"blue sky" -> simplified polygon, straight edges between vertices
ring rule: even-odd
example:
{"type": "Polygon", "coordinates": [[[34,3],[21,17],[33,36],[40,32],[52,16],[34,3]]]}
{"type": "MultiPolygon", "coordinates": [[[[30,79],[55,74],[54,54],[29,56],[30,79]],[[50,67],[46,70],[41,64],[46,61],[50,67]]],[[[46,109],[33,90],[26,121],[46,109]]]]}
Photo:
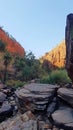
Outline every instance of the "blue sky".
{"type": "Polygon", "coordinates": [[[0,0],[0,26],[3,26],[3,29],[13,36],[25,49],[27,51],[31,50],[37,58],[41,56],[45,53],[49,51],[53,48],[63,40],[65,36],[66,16],[70,13],[73,13],[73,0],[0,0]]]}

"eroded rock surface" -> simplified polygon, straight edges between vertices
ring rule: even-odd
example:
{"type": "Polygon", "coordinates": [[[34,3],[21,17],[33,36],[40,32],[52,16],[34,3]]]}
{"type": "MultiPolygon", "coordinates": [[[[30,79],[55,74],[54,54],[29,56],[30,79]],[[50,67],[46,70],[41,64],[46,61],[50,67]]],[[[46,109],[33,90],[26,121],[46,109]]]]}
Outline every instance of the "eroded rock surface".
{"type": "Polygon", "coordinates": [[[1,103],[6,99],[6,95],[2,92],[0,92],[0,103],[1,103]]]}
{"type": "MultiPolygon", "coordinates": [[[[12,88],[2,87],[4,88],[0,88],[0,122],[1,122],[13,116],[17,113],[18,109],[17,104],[16,106],[15,96],[14,92],[12,88]]],[[[1,86],[1,82],[0,84],[1,86]]],[[[4,86],[4,85],[3,84],[3,86],[4,86]]]]}
{"type": "Polygon", "coordinates": [[[18,99],[19,105],[21,110],[25,112],[27,110],[31,110],[32,111],[37,110],[41,110],[39,111],[44,110],[45,110],[47,105],[47,104],[51,102],[54,96],[55,92],[58,87],[58,86],[43,84],[37,84],[33,83],[25,86],[23,86],[25,87],[21,89],[16,91],[17,92],[15,92],[18,99]]]}
{"type": "Polygon", "coordinates": [[[66,44],[66,66],[68,73],[68,74],[72,81],[73,81],[73,14],[69,14],[67,17],[66,28],[65,40],[66,44]]]}
{"type": "Polygon", "coordinates": [[[10,119],[12,120],[7,120],[5,123],[5,121],[0,124],[0,130],[37,130],[37,122],[34,118],[34,115],[29,111],[27,112],[22,115],[16,116],[17,117],[10,119]]]}
{"type": "Polygon", "coordinates": [[[0,109],[0,122],[4,120],[8,117],[12,116],[13,114],[13,110],[11,106],[8,102],[9,101],[4,101],[0,109]]]}
{"type": "Polygon", "coordinates": [[[53,118],[56,123],[63,124],[66,126],[68,126],[73,127],[73,109],[72,108],[62,107],[60,109],[55,111],[52,115],[53,118]]]}
{"type": "Polygon", "coordinates": [[[14,92],[12,88],[9,92],[9,88],[7,88],[1,89],[1,93],[4,94],[5,94],[5,96],[2,101],[3,101],[1,105],[0,106],[0,130],[38,130],[73,130],[73,110],[72,105],[73,89],[68,87],[68,85],[62,88],[59,88],[59,87],[55,85],[43,84],[32,83],[24,86],[23,87],[23,88],[18,89],[14,92]],[[23,115],[22,113],[23,111],[23,115]]]}
{"type": "Polygon", "coordinates": [[[58,95],[61,99],[65,101],[73,107],[73,89],[64,88],[60,88],[58,91],[58,95]]]}

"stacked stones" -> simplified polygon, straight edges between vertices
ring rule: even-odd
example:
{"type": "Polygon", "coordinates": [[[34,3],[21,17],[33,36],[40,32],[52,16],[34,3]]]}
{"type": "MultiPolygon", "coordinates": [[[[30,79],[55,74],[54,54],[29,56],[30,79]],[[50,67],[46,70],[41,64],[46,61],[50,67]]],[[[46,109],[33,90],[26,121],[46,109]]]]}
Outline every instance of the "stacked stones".
{"type": "MultiPolygon", "coordinates": [[[[24,87],[15,91],[15,101],[17,102],[19,109],[24,114],[18,113],[11,118],[4,121],[0,124],[0,130],[33,130],[68,130],[73,130],[73,94],[73,89],[71,88],[67,88],[67,86],[61,88],[56,85],[51,85],[33,83],[31,84],[25,85],[24,87]]],[[[6,94],[3,93],[7,91],[4,89],[3,88],[4,92],[1,92],[1,96],[0,101],[3,101],[3,103],[7,101],[6,98],[6,94]]],[[[10,103],[8,102],[7,106],[7,107],[4,108],[8,108],[12,115],[13,115],[13,110],[10,103]],[[12,111],[10,111],[11,109],[12,111]]],[[[10,101],[13,100],[13,96],[10,96],[8,101],[10,100],[10,101]]],[[[3,109],[5,112],[7,112],[7,116],[8,115],[8,111],[6,111],[8,109],[3,109]]],[[[2,106],[1,108],[2,110],[2,106]]],[[[4,118],[3,120],[5,120],[4,118]]],[[[10,117],[10,114],[9,115],[10,117]]]]}
{"type": "Polygon", "coordinates": [[[27,110],[31,110],[33,113],[35,110],[39,111],[37,110],[41,111],[45,110],[47,106],[47,104],[51,102],[52,101],[57,88],[58,88],[58,86],[50,85],[42,84],[38,84],[32,83],[34,84],[30,84],[25,86],[21,89],[16,91],[15,93],[18,99],[19,106],[22,112],[26,112],[27,110]]]}
{"type": "Polygon", "coordinates": [[[6,119],[14,115],[18,109],[15,101],[15,95],[14,97],[15,94],[14,93],[15,89],[6,87],[1,83],[0,84],[0,122],[1,122],[6,119]]]}

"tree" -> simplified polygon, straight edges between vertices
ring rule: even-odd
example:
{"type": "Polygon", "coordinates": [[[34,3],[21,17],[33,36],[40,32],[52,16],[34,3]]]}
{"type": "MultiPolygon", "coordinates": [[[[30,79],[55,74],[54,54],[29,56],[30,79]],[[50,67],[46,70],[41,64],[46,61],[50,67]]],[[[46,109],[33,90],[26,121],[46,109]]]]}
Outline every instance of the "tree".
{"type": "Polygon", "coordinates": [[[28,66],[32,66],[34,62],[35,58],[34,54],[30,51],[30,52],[25,55],[24,59],[26,63],[28,66]]]}
{"type": "Polygon", "coordinates": [[[16,78],[25,81],[23,80],[28,81],[33,79],[40,78],[42,74],[43,75],[44,75],[46,71],[45,72],[44,66],[43,68],[39,60],[37,59],[35,59],[35,57],[33,53],[31,52],[27,53],[24,57],[24,58],[17,56],[16,57],[14,61],[15,73],[16,78]]]}
{"type": "Polygon", "coordinates": [[[42,66],[42,67],[47,73],[51,71],[50,64],[51,63],[47,60],[44,60],[42,66]]]}
{"type": "Polygon", "coordinates": [[[30,52],[25,55],[26,59],[33,60],[35,59],[35,57],[33,53],[32,52],[31,50],[30,52]]]}
{"type": "Polygon", "coordinates": [[[0,51],[5,51],[6,44],[1,40],[0,41],[0,51]]]}
{"type": "Polygon", "coordinates": [[[17,55],[15,58],[14,62],[14,66],[16,70],[16,71],[20,71],[24,68],[25,64],[24,58],[21,57],[17,55]]]}
{"type": "Polygon", "coordinates": [[[24,69],[23,67],[22,76],[23,80],[27,81],[31,79],[31,70],[29,66],[27,65],[25,65],[24,69]]]}
{"type": "Polygon", "coordinates": [[[5,52],[4,57],[4,63],[5,67],[4,74],[4,81],[3,82],[5,83],[7,75],[7,68],[10,63],[11,59],[11,56],[9,52],[5,52]]]}

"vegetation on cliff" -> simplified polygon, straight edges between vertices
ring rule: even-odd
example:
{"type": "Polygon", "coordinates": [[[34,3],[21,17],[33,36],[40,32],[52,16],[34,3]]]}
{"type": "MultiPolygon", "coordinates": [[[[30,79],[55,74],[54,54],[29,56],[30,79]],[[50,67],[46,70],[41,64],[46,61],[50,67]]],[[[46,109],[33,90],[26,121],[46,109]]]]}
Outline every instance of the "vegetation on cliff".
{"type": "Polygon", "coordinates": [[[34,53],[30,51],[29,53],[25,53],[22,47],[17,43],[15,39],[10,38],[8,34],[6,34],[0,27],[0,77],[1,81],[5,83],[7,86],[11,86],[20,87],[26,82],[33,80],[40,79],[38,80],[42,83],[58,84],[62,83],[66,83],[71,82],[69,78],[65,69],[60,70],[62,69],[60,68],[64,68],[65,64],[65,43],[60,44],[57,48],[53,49],[54,50],[46,54],[44,58],[43,56],[40,60],[35,58],[34,53]],[[20,49],[20,54],[19,52],[18,45],[20,49]],[[14,47],[14,51],[11,50],[13,50],[14,47]],[[4,36],[4,40],[3,38],[4,36]],[[13,43],[12,41],[13,39],[13,43]],[[18,48],[18,52],[17,50],[18,48]],[[12,47],[13,45],[13,48],[12,47]],[[51,59],[48,59],[49,58],[51,59]]]}
{"type": "Polygon", "coordinates": [[[1,41],[6,45],[6,49],[12,54],[14,55],[15,54],[22,56],[24,56],[25,52],[24,48],[18,43],[20,42],[17,42],[15,38],[11,35],[9,35],[9,33],[3,30],[1,26],[0,29],[0,41],[1,41]]]}

